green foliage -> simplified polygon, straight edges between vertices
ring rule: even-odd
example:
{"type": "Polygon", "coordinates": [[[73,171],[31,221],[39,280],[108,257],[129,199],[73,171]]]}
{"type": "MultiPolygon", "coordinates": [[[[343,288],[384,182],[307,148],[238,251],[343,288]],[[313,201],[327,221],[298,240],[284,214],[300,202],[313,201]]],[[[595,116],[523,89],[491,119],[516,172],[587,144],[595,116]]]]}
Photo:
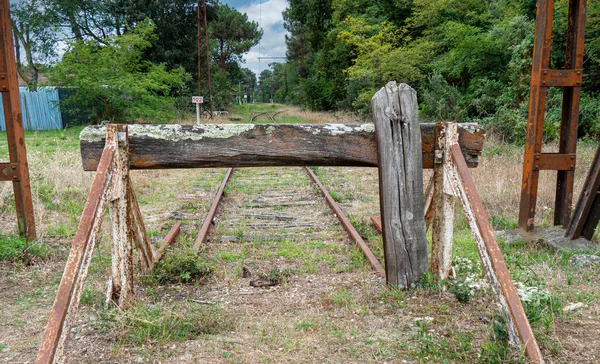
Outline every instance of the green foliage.
{"type": "Polygon", "coordinates": [[[242,62],[242,55],[250,50],[253,46],[257,45],[263,34],[262,30],[257,22],[249,21],[247,14],[243,14],[225,4],[219,4],[216,13],[216,20],[210,23],[210,28],[211,38],[216,40],[217,44],[214,49],[215,57],[220,70],[225,70],[242,62]]]}
{"type": "Polygon", "coordinates": [[[36,241],[32,242],[28,242],[23,238],[11,236],[6,237],[0,237],[0,261],[23,262],[30,265],[35,259],[43,259],[47,258],[49,254],[49,250],[46,243],[36,241]]]}
{"type": "Polygon", "coordinates": [[[154,36],[155,25],[148,19],[124,35],[107,38],[104,45],[99,45],[93,41],[75,42],[57,65],[52,70],[51,81],[57,85],[74,88],[76,92],[61,106],[66,107],[74,113],[88,112],[92,120],[106,120],[112,122],[121,122],[139,120],[166,121],[175,117],[173,96],[185,88],[185,82],[189,80],[189,75],[181,68],[169,71],[164,64],[156,64],[143,60],[143,51],[149,47],[154,36]]]}
{"type": "Polygon", "coordinates": [[[453,294],[457,299],[460,303],[465,303],[470,301],[472,297],[472,290],[471,286],[467,284],[465,276],[448,281],[448,288],[449,292],[453,294]]]}
{"type": "Polygon", "coordinates": [[[150,274],[142,278],[143,282],[150,285],[158,285],[170,283],[189,283],[199,281],[211,275],[214,269],[212,264],[197,256],[196,252],[192,249],[182,251],[172,252],[164,257],[162,261],[157,264],[150,274]]]}
{"type": "MultiPolygon", "coordinates": [[[[525,136],[534,31],[535,0],[503,0],[488,2],[473,0],[356,1],[330,0],[315,7],[312,0],[293,0],[284,14],[285,27],[291,33],[287,38],[289,71],[295,75],[292,82],[286,82],[285,101],[299,104],[316,110],[348,109],[364,115],[369,115],[371,96],[389,81],[406,82],[418,91],[422,118],[428,121],[456,120],[480,122],[493,133],[511,142],[523,142],[525,136]]],[[[600,98],[600,31],[586,31],[584,70],[585,75],[581,103],[580,136],[600,137],[600,115],[598,107],[600,98]]],[[[551,68],[563,68],[568,0],[556,0],[551,68]]],[[[545,135],[546,139],[557,139],[562,97],[557,90],[549,89],[545,135]]],[[[600,20],[600,6],[594,3],[587,8],[588,30],[600,20]]],[[[277,85],[276,96],[281,88],[277,85]]]]}

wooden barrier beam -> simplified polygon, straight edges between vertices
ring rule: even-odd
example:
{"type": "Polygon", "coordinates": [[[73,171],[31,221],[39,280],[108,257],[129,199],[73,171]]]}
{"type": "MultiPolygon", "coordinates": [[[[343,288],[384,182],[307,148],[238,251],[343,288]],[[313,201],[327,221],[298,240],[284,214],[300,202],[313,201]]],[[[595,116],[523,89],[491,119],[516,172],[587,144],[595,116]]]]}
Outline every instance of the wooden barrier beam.
{"type": "MultiPolygon", "coordinates": [[[[129,137],[130,169],[208,168],[217,167],[303,166],[339,166],[374,167],[378,165],[376,144],[373,124],[314,124],[306,125],[294,124],[290,125],[272,124],[257,125],[247,124],[207,124],[203,125],[128,125],[129,137]]],[[[104,146],[106,130],[104,126],[91,126],[84,129],[80,134],[81,151],[84,171],[95,171],[104,146]]],[[[483,147],[485,132],[476,124],[459,124],[459,143],[469,167],[476,167],[483,147]]],[[[435,124],[420,124],[423,168],[434,168],[435,124]]]]}

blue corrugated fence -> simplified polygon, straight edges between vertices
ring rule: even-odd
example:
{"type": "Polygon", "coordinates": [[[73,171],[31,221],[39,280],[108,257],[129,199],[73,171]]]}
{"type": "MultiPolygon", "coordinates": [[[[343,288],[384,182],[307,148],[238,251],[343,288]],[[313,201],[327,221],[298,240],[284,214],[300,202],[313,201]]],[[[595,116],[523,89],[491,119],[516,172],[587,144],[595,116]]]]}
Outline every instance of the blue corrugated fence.
{"type": "MultiPolygon", "coordinates": [[[[54,87],[41,87],[36,91],[31,91],[26,87],[19,87],[23,126],[25,130],[53,130],[63,128],[61,115],[58,104],[59,100],[58,90],[54,87]]],[[[6,131],[4,113],[0,111],[0,131],[6,131]]],[[[3,110],[2,100],[0,97],[0,110],[3,110]]]]}

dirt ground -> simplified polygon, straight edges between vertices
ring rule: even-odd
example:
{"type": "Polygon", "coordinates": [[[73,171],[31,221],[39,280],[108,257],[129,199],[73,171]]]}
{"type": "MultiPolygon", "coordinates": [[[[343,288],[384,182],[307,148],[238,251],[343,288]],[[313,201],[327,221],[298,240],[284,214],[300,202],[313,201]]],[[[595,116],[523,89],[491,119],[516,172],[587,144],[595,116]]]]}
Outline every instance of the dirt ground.
{"type": "MultiPolygon", "coordinates": [[[[198,258],[211,272],[195,280],[186,280],[183,272],[175,282],[158,282],[161,277],[136,275],[136,305],[125,312],[104,304],[105,287],[110,271],[110,239],[106,220],[91,265],[80,308],[66,350],[70,362],[257,363],[301,362],[364,363],[525,362],[521,352],[504,344],[498,307],[484,281],[479,259],[461,212],[457,213],[453,251],[457,268],[459,277],[479,282],[466,302],[458,301],[459,294],[426,278],[418,288],[406,292],[386,288],[384,279],[374,275],[360,252],[352,244],[319,192],[301,168],[235,169],[213,229],[198,258]],[[255,281],[277,281],[272,287],[253,287],[255,281]]],[[[46,185],[56,185],[50,203],[41,197],[35,200],[41,238],[39,244],[49,245],[49,255],[28,265],[13,261],[0,261],[0,362],[34,362],[64,266],[91,175],[80,171],[77,149],[65,149],[49,158],[32,136],[30,151],[34,191],[41,196],[46,185]],[[81,201],[72,212],[63,207],[69,200],[66,195],[81,201]]],[[[600,319],[598,267],[575,268],[568,263],[573,253],[553,252],[542,246],[502,245],[503,254],[514,280],[536,290],[526,308],[547,363],[591,363],[600,361],[600,319]],[[562,308],[579,301],[584,307],[564,313],[562,308]]],[[[182,266],[225,171],[224,169],[133,172],[134,185],[150,237],[157,245],[175,222],[182,221],[182,233],[176,245],[167,252],[171,266],[182,266]]],[[[472,172],[495,228],[515,228],[519,196],[521,148],[490,141],[478,168],[472,172]]],[[[381,237],[368,220],[379,213],[377,170],[370,168],[316,168],[316,172],[383,264],[381,237]]],[[[553,177],[548,172],[540,184],[539,223],[549,224],[553,202],[553,177]]],[[[0,239],[14,232],[14,213],[7,206],[0,209],[0,239]]],[[[583,166],[590,163],[595,145],[582,145],[577,165],[583,166]]],[[[577,177],[577,193],[585,173],[580,167],[577,177]]],[[[316,115],[310,120],[329,121],[326,115],[316,115]]],[[[3,201],[10,202],[11,194],[4,189],[3,201]]],[[[288,111],[301,116],[304,110],[288,111]]]]}

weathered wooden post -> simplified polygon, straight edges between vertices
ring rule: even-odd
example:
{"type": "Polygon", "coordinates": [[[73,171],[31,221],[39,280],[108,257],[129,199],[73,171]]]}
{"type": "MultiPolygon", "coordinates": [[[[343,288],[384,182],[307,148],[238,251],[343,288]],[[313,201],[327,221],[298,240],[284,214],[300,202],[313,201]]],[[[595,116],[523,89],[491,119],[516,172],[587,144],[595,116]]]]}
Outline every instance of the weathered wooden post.
{"type": "Polygon", "coordinates": [[[380,195],[386,274],[388,284],[401,288],[409,288],[419,281],[420,277],[427,271],[428,265],[426,233],[424,215],[422,168],[421,132],[418,120],[418,107],[416,93],[411,87],[405,84],[397,85],[392,81],[376,93],[372,99],[372,107],[378,152],[380,195]]]}

